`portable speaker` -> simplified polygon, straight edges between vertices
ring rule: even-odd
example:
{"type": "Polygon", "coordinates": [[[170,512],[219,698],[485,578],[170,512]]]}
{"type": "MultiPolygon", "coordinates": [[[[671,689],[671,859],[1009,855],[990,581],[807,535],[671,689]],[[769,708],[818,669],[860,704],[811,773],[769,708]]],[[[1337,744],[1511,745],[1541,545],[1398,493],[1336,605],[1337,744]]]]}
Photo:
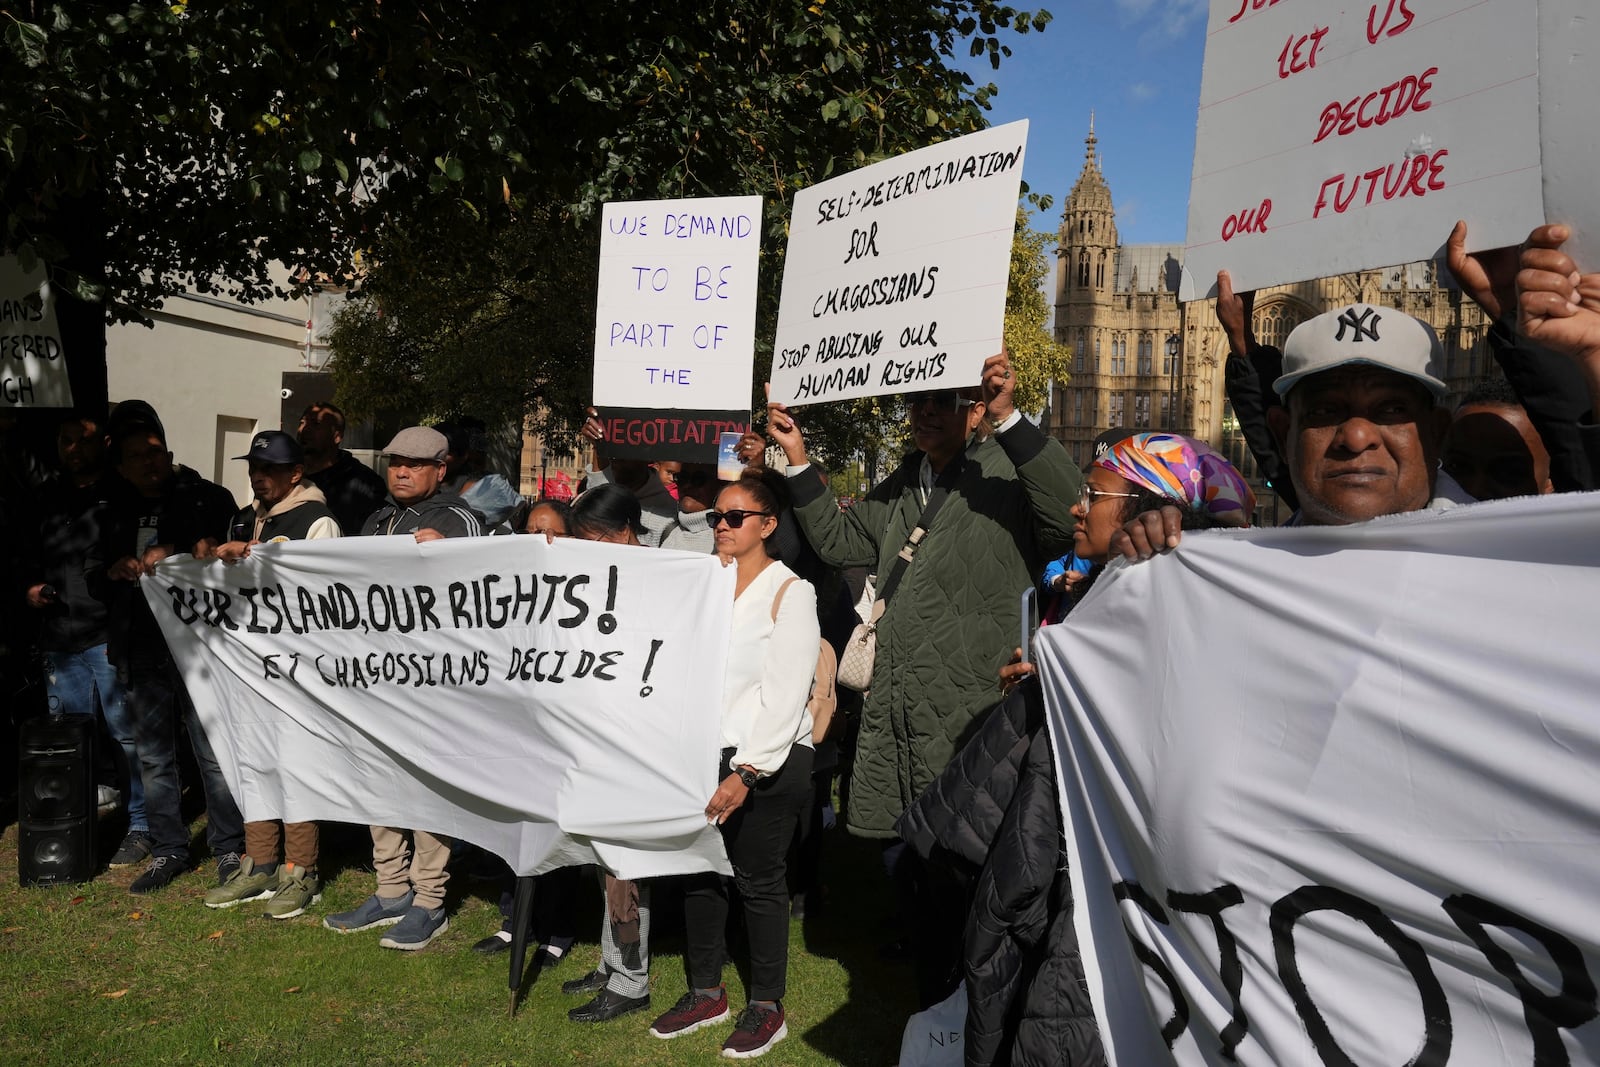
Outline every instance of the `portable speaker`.
{"type": "Polygon", "coordinates": [[[19,881],[23,886],[42,886],[79,883],[92,879],[96,869],[93,818],[78,818],[38,822],[24,822],[20,824],[18,853],[19,881]]]}
{"type": "Polygon", "coordinates": [[[22,885],[43,885],[85,881],[93,876],[96,866],[95,842],[96,812],[92,768],[94,719],[86,716],[26,720],[19,727],[19,879],[22,885]]]}

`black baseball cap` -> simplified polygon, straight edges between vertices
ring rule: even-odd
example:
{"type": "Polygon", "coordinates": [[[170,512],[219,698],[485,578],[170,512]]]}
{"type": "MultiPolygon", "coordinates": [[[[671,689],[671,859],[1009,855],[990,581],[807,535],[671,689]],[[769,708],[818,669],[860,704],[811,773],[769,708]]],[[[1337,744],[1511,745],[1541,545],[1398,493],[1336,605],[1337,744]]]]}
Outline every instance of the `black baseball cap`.
{"type": "Polygon", "coordinates": [[[295,436],[281,430],[270,430],[258,433],[252,438],[250,450],[246,455],[233,458],[269,464],[304,464],[304,451],[295,436]]]}

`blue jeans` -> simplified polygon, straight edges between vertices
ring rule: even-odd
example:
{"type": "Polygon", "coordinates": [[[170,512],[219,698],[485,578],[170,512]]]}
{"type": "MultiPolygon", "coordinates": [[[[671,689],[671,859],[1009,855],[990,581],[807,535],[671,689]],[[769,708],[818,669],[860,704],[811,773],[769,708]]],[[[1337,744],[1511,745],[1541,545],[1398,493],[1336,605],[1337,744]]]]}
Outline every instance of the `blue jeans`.
{"type": "Polygon", "coordinates": [[[123,689],[113,665],[108,661],[106,645],[102,643],[78,652],[47,652],[47,689],[52,706],[67,715],[91,715],[97,707],[108,733],[117,746],[112,758],[118,787],[126,801],[129,831],[148,831],[148,824],[133,727],[125,705],[123,689]]]}
{"type": "Polygon", "coordinates": [[[208,812],[207,841],[214,855],[244,852],[243,820],[223,777],[209,742],[178,679],[169,664],[134,663],[130,671],[125,696],[129,718],[133,724],[154,856],[169,856],[186,863],[188,856],[189,831],[181,813],[181,783],[178,769],[176,728],[181,708],[200,770],[208,812]]]}

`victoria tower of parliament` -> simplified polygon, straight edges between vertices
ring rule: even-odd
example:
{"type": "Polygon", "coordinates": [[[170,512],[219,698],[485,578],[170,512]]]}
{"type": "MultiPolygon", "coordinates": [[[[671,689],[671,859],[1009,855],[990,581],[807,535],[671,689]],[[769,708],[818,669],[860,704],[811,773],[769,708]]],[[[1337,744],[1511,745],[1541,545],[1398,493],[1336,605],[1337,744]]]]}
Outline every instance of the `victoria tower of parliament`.
{"type": "MultiPolygon", "coordinates": [[[[1092,439],[1107,428],[1168,429],[1206,441],[1224,454],[1251,479],[1259,498],[1258,521],[1270,525],[1289,516],[1261,480],[1225,396],[1223,376],[1228,346],[1211,298],[1180,304],[1177,298],[1184,245],[1128,245],[1119,242],[1112,195],[1102,171],[1091,117],[1083,167],[1065,203],[1059,237],[1054,336],[1074,352],[1070,380],[1055,385],[1045,428],[1062,441],[1080,467],[1091,460],[1092,439]]],[[[1256,293],[1253,325],[1258,343],[1280,347],[1294,326],[1324,311],[1358,301],[1400,309],[1433,325],[1446,353],[1445,377],[1452,389],[1451,403],[1481,378],[1500,374],[1484,340],[1490,324],[1479,308],[1456,289],[1441,259],[1272,287],[1256,293]]]]}

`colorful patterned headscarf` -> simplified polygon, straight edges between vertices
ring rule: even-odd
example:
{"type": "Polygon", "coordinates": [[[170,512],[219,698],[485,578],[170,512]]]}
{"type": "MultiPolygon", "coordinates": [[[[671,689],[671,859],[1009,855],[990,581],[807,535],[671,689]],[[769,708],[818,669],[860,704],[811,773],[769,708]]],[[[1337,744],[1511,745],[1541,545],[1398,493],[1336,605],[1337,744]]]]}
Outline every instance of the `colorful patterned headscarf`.
{"type": "Polygon", "coordinates": [[[1247,526],[1255,505],[1255,497],[1246,480],[1229,461],[1202,442],[1171,433],[1150,432],[1136,434],[1113,445],[1106,456],[1096,461],[1097,465],[1155,493],[1172,499],[1195,511],[1203,511],[1227,525],[1247,526]]]}

